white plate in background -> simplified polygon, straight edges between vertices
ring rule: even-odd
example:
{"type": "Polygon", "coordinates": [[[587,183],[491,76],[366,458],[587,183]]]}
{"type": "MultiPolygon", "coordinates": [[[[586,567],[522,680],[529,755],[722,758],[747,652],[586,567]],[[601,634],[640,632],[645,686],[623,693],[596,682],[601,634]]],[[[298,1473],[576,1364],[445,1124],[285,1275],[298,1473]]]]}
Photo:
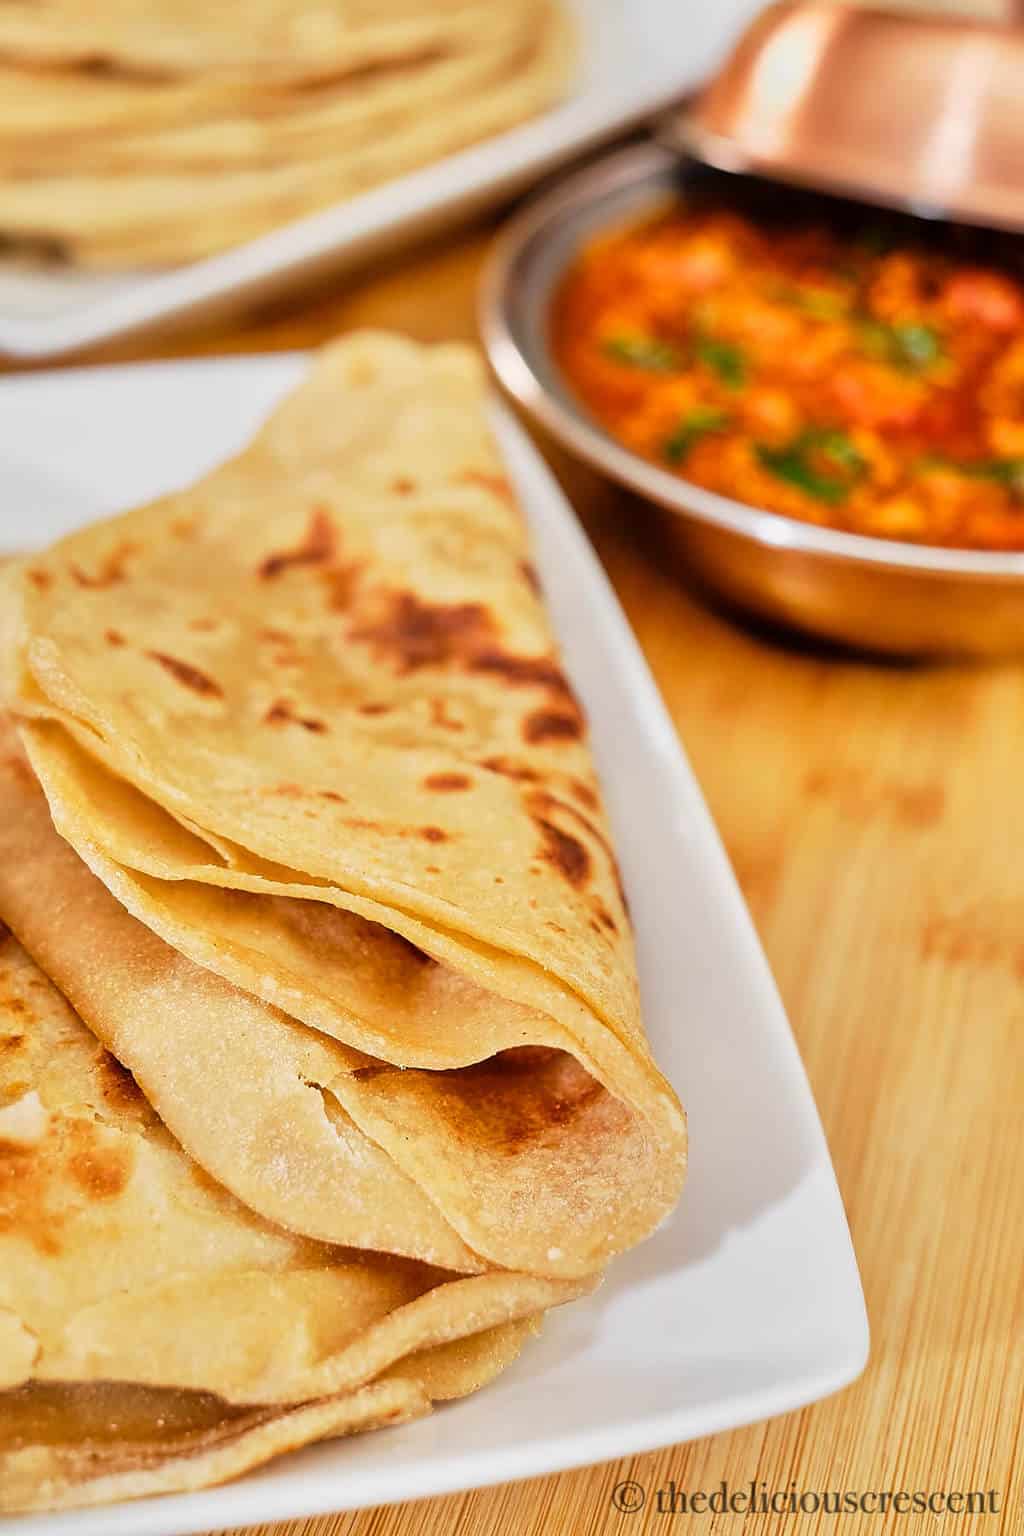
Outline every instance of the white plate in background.
{"type": "MultiPolygon", "coordinates": [[[[641,653],[598,562],[558,487],[526,436],[507,413],[496,407],[495,422],[508,465],[531,521],[538,566],[570,674],[586,708],[635,923],[645,1019],[654,1052],[688,1109],[691,1140],[690,1174],[679,1209],[651,1240],[615,1262],[598,1294],[553,1313],[513,1367],[476,1397],[439,1408],[425,1421],[302,1451],[224,1488],[79,1512],[0,1519],[2,1536],[169,1536],[408,1499],[533,1475],[644,1451],[794,1409],[851,1382],[866,1362],[869,1335],[859,1277],[838,1189],[808,1084],[772,979],[712,822],[641,653]]],[[[87,370],[0,380],[0,549],[35,546],[100,515],[185,484],[244,443],[275,402],[302,377],[304,359],[290,355],[87,370]]]]}
{"type": "Polygon", "coordinates": [[[125,332],[158,324],[165,329],[171,319],[263,296],[325,271],[390,250],[412,236],[425,234],[526,186],[560,161],[654,111],[693,86],[712,67],[757,5],[755,0],[569,0],[579,18],[582,51],[576,88],[563,104],[510,131],[214,257],[163,271],[97,275],[15,261],[0,261],[0,352],[23,357],[54,357],[125,332]]]}

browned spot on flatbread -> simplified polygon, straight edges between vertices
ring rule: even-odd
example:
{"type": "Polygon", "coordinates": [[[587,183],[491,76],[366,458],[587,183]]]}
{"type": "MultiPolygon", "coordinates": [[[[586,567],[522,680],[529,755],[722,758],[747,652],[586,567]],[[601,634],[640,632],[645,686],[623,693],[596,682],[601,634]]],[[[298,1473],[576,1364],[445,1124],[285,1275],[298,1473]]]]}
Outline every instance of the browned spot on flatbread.
{"type": "Polygon", "coordinates": [[[336,545],[335,529],[327,511],[320,506],[311,512],[306,532],[302,541],[297,547],[269,555],[262,561],[258,568],[259,577],[266,580],[274,579],[289,569],[302,566],[324,564],[334,558],[336,545]]]}
{"type": "Polygon", "coordinates": [[[289,798],[305,798],[306,791],[299,785],[291,782],[283,782],[275,785],[268,786],[260,792],[264,794],[289,798]]]}
{"type": "Polygon", "coordinates": [[[601,899],[595,899],[594,908],[598,923],[605,929],[613,933],[617,933],[618,929],[617,925],[612,915],[600,900],[601,899]]]}
{"type": "Polygon", "coordinates": [[[52,586],[53,580],[52,573],[42,568],[29,568],[26,572],[27,579],[39,590],[47,590],[52,586]]]}
{"type": "Polygon", "coordinates": [[[115,648],[123,647],[126,643],[123,634],[115,628],[107,628],[104,633],[104,638],[108,645],[115,648]]]}
{"type": "Polygon", "coordinates": [[[464,773],[452,772],[439,772],[427,776],[423,781],[423,787],[428,790],[439,792],[454,792],[469,789],[472,785],[472,779],[464,773]]]}
{"type": "Polygon", "coordinates": [[[70,569],[73,580],[80,586],[87,589],[104,589],[119,583],[125,580],[125,566],[128,559],[137,552],[139,547],[135,542],[126,540],[116,546],[104,559],[94,572],[86,572],[78,565],[72,562],[70,569]]]}
{"type": "Polygon", "coordinates": [[[535,596],[542,597],[542,589],[538,573],[534,565],[529,560],[520,560],[519,568],[524,580],[535,596]]]}
{"type": "Polygon", "coordinates": [[[366,716],[378,716],[386,714],[390,712],[391,708],[389,704],[382,702],[366,702],[358,706],[358,712],[366,716]]]}
{"type": "Polygon", "coordinates": [[[596,791],[584,782],[575,778],[571,778],[568,783],[572,793],[581,804],[588,809],[595,812],[599,810],[600,803],[596,791]]]}
{"type": "Polygon", "coordinates": [[[394,493],[402,495],[407,495],[412,493],[416,488],[416,482],[411,478],[404,476],[400,476],[392,481],[391,488],[394,493]]]}
{"type": "Polygon", "coordinates": [[[528,715],[522,723],[522,733],[525,741],[532,746],[555,741],[577,741],[583,736],[582,722],[579,716],[558,711],[538,710],[528,715]]]}
{"type": "Polygon", "coordinates": [[[14,1033],[0,1039],[0,1053],[11,1054],[19,1050],[25,1045],[27,1037],[19,1033],[14,1033]]]}
{"type": "Polygon", "coordinates": [[[270,706],[263,718],[265,723],[272,725],[284,725],[295,724],[312,733],[322,734],[327,731],[326,722],[315,717],[300,716],[291,702],[285,699],[279,699],[270,706]]]}
{"type": "Polygon", "coordinates": [[[371,646],[377,660],[392,663],[400,674],[406,674],[424,667],[436,667],[469,660],[496,635],[496,626],[490,612],[480,603],[434,604],[423,601],[415,593],[404,591],[387,595],[383,611],[374,621],[361,623],[350,631],[349,640],[371,646]]]}
{"type": "Polygon", "coordinates": [[[279,645],[287,646],[294,643],[294,638],[289,632],[270,626],[263,626],[257,632],[257,638],[279,645]]]}
{"type": "Polygon", "coordinates": [[[215,631],[219,626],[220,621],[213,617],[201,617],[193,618],[189,623],[188,628],[193,631],[205,633],[215,631]]]}
{"type": "Polygon", "coordinates": [[[433,697],[429,701],[429,706],[431,713],[431,723],[440,728],[456,732],[464,730],[464,723],[449,712],[446,699],[433,697]]]}
{"type": "Polygon", "coordinates": [[[54,1170],[45,1154],[47,1147],[23,1147],[0,1140],[0,1233],[13,1232],[44,1255],[53,1256],[60,1252],[59,1232],[63,1222],[55,1187],[54,1170]]]}
{"type": "Polygon", "coordinates": [[[120,1140],[111,1145],[93,1120],[73,1118],[52,1120],[42,1140],[27,1147],[0,1141],[0,1233],[11,1232],[29,1243],[40,1253],[52,1257],[61,1251],[61,1231],[74,1216],[76,1209],[95,1201],[113,1199],[124,1190],[131,1174],[135,1154],[129,1142],[120,1140]]]}
{"type": "Polygon", "coordinates": [[[524,657],[491,648],[479,650],[470,658],[469,667],[471,671],[496,677],[513,687],[535,687],[545,689],[557,697],[569,700],[574,713],[578,710],[567,679],[554,657],[546,655],[524,657]]]}
{"type": "Polygon", "coordinates": [[[222,689],[217,682],[192,664],[162,652],[149,650],[145,654],[160,665],[180,684],[201,696],[212,697],[223,697],[222,689]]]}
{"type": "MultiPolygon", "coordinates": [[[[377,661],[391,663],[400,676],[425,668],[455,667],[475,675],[487,676],[510,686],[543,689],[557,702],[560,719],[579,721],[578,734],[582,734],[582,716],[567,679],[552,653],[524,656],[505,651],[498,644],[498,628],[492,613],[480,603],[436,604],[423,601],[415,592],[386,593],[382,607],[372,620],[364,619],[349,631],[349,641],[370,645],[377,661]]],[[[462,722],[449,718],[444,699],[430,699],[433,723],[452,729],[463,729],[462,722]]]]}
{"type": "Polygon", "coordinates": [[[171,530],[175,537],[185,541],[193,539],[197,534],[199,527],[199,521],[196,516],[190,517],[180,517],[173,519],[170,525],[171,530]]]}
{"type": "Polygon", "coordinates": [[[449,841],[449,834],[439,827],[431,826],[418,828],[384,823],[376,820],[359,817],[345,817],[342,824],[355,830],[371,831],[385,836],[403,839],[415,838],[434,843],[449,841]]]}
{"type": "Polygon", "coordinates": [[[112,1200],[125,1190],[130,1177],[135,1156],[130,1144],[114,1146],[94,1146],[72,1153],[67,1162],[68,1171],[84,1193],[94,1200],[112,1200]]]}
{"type": "Polygon", "coordinates": [[[527,1143],[544,1142],[583,1113],[606,1091],[569,1055],[542,1047],[525,1047],[502,1052],[486,1061],[445,1074],[446,1112],[457,1132],[510,1156],[520,1154],[527,1143]]]}
{"type": "Polygon", "coordinates": [[[460,483],[476,486],[498,497],[513,507],[518,506],[514,490],[510,482],[505,476],[484,470],[468,469],[457,476],[460,483]]]}
{"type": "Polygon", "coordinates": [[[335,803],[345,804],[348,803],[347,797],[334,790],[322,790],[318,792],[319,797],[335,803]]]}
{"type": "Polygon", "coordinates": [[[363,567],[358,561],[334,567],[320,573],[320,578],[326,590],[327,607],[334,612],[345,612],[352,604],[363,567]]]}
{"type": "Polygon", "coordinates": [[[493,772],[517,781],[528,782],[538,782],[539,774],[533,769],[525,765],[519,764],[509,758],[498,755],[481,760],[479,765],[493,772]]]}
{"type": "Polygon", "coordinates": [[[546,817],[538,816],[533,819],[541,832],[543,841],[540,856],[550,864],[575,887],[580,887],[588,880],[591,870],[590,856],[584,845],[571,834],[567,833],[546,817]]]}
{"type": "Polygon", "coordinates": [[[606,858],[625,916],[629,918],[629,909],[618,863],[613,847],[601,829],[575,806],[543,789],[529,792],[526,802],[528,811],[536,818],[559,813],[569,817],[589,835],[601,848],[606,858]]]}

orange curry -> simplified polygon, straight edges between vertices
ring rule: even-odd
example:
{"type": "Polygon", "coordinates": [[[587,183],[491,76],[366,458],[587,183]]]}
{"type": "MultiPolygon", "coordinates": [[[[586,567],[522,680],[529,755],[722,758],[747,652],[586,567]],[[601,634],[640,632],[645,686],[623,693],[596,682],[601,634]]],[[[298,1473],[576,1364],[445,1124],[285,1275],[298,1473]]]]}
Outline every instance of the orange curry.
{"type": "Polygon", "coordinates": [[[998,550],[1024,549],[1024,284],[1008,270],[964,259],[958,250],[842,229],[817,219],[781,224],[726,206],[678,207],[589,243],[570,269],[555,300],[553,342],[560,367],[592,414],[628,448],[687,479],[734,498],[806,521],[868,535],[941,545],[998,550]]]}

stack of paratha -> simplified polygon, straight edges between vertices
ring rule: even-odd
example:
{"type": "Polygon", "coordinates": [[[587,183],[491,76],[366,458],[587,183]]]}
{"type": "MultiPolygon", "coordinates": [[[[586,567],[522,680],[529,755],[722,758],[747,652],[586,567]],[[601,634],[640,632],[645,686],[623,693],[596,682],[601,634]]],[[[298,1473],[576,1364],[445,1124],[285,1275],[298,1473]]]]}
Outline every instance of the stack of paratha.
{"type": "Polygon", "coordinates": [[[197,259],[396,177],[499,132],[550,105],[565,89],[573,56],[569,25],[558,0],[438,0],[426,7],[409,0],[229,0],[4,0],[0,16],[0,236],[55,248],[80,263],[108,267],[167,264],[197,259]]]}
{"type": "Polygon", "coordinates": [[[649,1233],[676,1202],[686,1161],[683,1113],[650,1056],[640,1017],[630,923],[578,704],[562,671],[532,567],[521,513],[486,427],[479,365],[468,351],[363,334],[331,347],[244,453],[189,490],[79,533],[7,573],[3,651],[9,714],[0,743],[0,918],[10,929],[0,960],[0,1508],[71,1502],[211,1482],[303,1441],[408,1416],[483,1383],[508,1361],[543,1310],[589,1290],[610,1258],[649,1233]]]}

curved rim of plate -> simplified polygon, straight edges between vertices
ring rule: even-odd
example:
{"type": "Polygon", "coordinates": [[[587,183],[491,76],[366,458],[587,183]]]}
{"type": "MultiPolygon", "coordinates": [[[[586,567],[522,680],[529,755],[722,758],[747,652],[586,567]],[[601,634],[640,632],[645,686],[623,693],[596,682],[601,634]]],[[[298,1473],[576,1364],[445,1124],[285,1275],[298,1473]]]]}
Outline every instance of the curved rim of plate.
{"type": "MultiPolygon", "coordinates": [[[[513,285],[522,282],[529,302],[549,304],[554,281],[566,270],[562,262],[553,280],[537,293],[529,277],[537,255],[561,223],[595,209],[614,194],[668,172],[681,158],[659,145],[650,143],[621,150],[567,177],[532,200],[510,220],[498,238],[484,272],[480,292],[480,328],[497,379],[517,402],[575,455],[634,492],[686,518],[704,522],[762,546],[852,564],[931,577],[954,576],[969,579],[999,578],[1007,582],[1024,579],[1024,551],[1005,553],[916,544],[870,537],[807,523],[733,499],[677,477],[622,447],[573,404],[545,385],[519,335],[510,309],[513,285]]],[[[609,213],[608,228],[617,222],[613,211],[609,213]]],[[[551,373],[559,374],[550,358],[551,373]]]]}

